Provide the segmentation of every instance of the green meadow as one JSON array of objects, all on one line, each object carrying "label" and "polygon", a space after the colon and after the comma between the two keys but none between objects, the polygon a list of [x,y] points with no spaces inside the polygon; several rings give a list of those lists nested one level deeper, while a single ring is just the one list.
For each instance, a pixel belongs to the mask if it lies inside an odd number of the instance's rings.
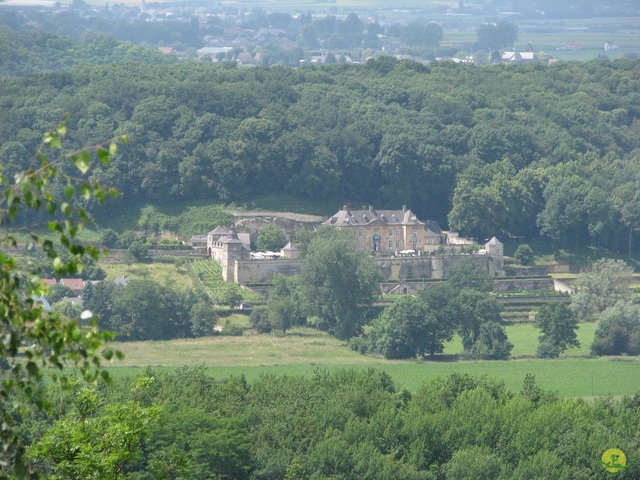
[{"label": "green meadow", "polygon": [[519,391],[525,374],[533,374],[542,388],[558,392],[561,396],[570,397],[617,396],[635,393],[640,390],[640,360],[636,357],[610,357],[592,358],[588,355],[595,324],[580,324],[579,336],[581,348],[569,350],[558,359],[535,359],[538,332],[531,324],[506,326],[510,340],[514,343],[513,359],[506,361],[464,361],[456,358],[461,349],[459,340],[450,341],[443,355],[437,356],[435,360],[393,361],[372,355],[363,356],[353,351],[343,342],[315,330],[298,328],[284,335],[273,334],[211,337],[155,342],[117,342],[111,346],[125,353],[124,360],[111,363],[109,369],[115,378],[142,372],[148,367],[158,370],[171,369],[186,365],[205,365],[208,373],[218,379],[241,374],[251,381],[266,373],[294,375],[309,375],[318,369],[330,371],[343,368],[367,369],[376,368],[389,373],[398,385],[414,392],[424,381],[455,372],[492,376],[502,381],[512,390]]}]

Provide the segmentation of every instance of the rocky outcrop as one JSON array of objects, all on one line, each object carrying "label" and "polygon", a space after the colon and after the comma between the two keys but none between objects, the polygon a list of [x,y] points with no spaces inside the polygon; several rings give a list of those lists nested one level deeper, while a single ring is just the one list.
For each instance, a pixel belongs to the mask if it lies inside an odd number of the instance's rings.
[{"label": "rocky outcrop", "polygon": [[240,211],[227,211],[234,216],[234,224],[239,231],[250,232],[252,244],[257,238],[258,232],[267,225],[275,225],[282,229],[286,234],[289,239],[296,230],[303,228],[313,228],[319,225],[325,218],[320,216],[290,213],[286,212]]}]

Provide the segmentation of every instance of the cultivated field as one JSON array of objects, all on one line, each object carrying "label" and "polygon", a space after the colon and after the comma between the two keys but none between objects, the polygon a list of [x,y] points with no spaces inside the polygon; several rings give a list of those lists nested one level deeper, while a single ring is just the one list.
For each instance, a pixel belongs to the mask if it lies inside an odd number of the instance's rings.
[{"label": "cultivated field", "polygon": [[582,324],[578,334],[583,347],[570,350],[558,360],[544,360],[533,358],[537,343],[537,330],[531,325],[518,325],[506,327],[509,337],[514,344],[513,359],[509,361],[455,361],[455,354],[460,351],[460,341],[453,341],[448,345],[445,354],[436,361],[392,361],[374,356],[363,356],[354,352],[344,343],[315,330],[295,329],[286,335],[247,335],[239,337],[224,336],[162,342],[117,343],[113,345],[125,354],[125,360],[113,364],[110,370],[114,376],[129,375],[143,371],[147,366],[163,369],[171,369],[184,365],[205,365],[211,375],[219,378],[244,374],[250,381],[265,373],[308,375],[319,369],[332,370],[342,368],[377,368],[388,372],[398,384],[412,391],[418,388],[424,381],[454,372],[464,372],[476,375],[486,374],[499,379],[515,392],[520,390],[523,377],[528,373],[534,374],[539,384],[545,389],[557,391],[561,396],[582,397],[631,394],[640,390],[640,361],[637,357],[591,358],[587,355],[596,324]]}]

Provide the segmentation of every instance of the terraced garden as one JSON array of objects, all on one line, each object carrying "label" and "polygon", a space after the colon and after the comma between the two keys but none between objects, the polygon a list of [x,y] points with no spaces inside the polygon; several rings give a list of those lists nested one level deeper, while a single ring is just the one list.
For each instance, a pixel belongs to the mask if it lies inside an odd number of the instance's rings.
[{"label": "terraced garden", "polygon": [[224,303],[230,289],[239,289],[243,302],[256,303],[262,302],[262,298],[250,289],[227,283],[222,279],[222,267],[216,262],[209,259],[195,259],[189,261],[189,272],[196,287],[201,289],[213,302],[217,304]]}]

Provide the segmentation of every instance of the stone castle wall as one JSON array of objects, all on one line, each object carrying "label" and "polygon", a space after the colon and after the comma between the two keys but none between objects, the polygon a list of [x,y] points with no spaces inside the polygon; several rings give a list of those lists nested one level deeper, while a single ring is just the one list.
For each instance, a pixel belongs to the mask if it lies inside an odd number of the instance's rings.
[{"label": "stone castle wall", "polygon": [[[531,278],[527,277],[517,278],[502,278],[498,277],[494,279],[494,292],[549,291],[554,289],[554,281],[552,277],[542,278]],[[436,285],[443,284],[445,280],[441,282],[436,281],[414,282],[385,282],[380,285],[382,294],[416,294]]]},{"label": "stone castle wall", "polygon": [[233,276],[236,283],[267,283],[271,282],[275,274],[279,273],[286,276],[292,276],[301,273],[302,269],[302,265],[300,261],[294,260],[255,260],[251,261],[235,261],[235,271]]},{"label": "stone castle wall", "polygon": [[545,278],[512,278],[502,279],[496,278],[494,281],[494,291],[499,292],[522,291],[548,291],[555,290],[554,285],[554,281],[552,277],[547,277]]},{"label": "stone castle wall", "polygon": [[[398,258],[382,257],[373,258],[375,263],[384,281],[423,278],[444,278],[448,272],[455,268],[463,261],[472,261],[482,265],[491,276],[505,275],[502,271],[502,258],[489,255],[446,255],[439,256],[402,257]],[[254,260],[250,261],[236,261],[233,265],[233,271],[225,275],[223,264],[223,277],[238,283],[269,283],[277,272],[287,276],[295,275],[302,271],[302,265],[300,261],[292,260]]]},{"label": "stone castle wall", "polygon": [[411,278],[432,278],[432,274],[433,270],[431,257],[417,257],[395,258],[386,258],[374,258],[374,262],[378,270],[385,280],[397,280]]}]

